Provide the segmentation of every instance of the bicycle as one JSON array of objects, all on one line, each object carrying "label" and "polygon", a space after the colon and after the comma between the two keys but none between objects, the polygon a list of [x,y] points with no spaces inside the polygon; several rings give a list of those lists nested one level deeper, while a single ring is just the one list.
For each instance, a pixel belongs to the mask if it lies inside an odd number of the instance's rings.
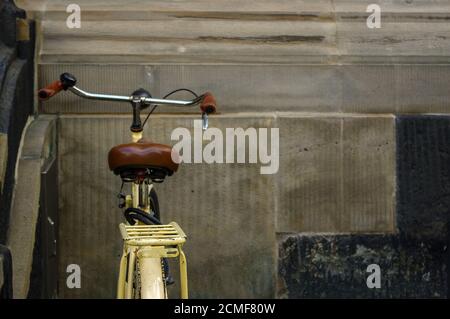
[{"label": "bicycle", "polygon": [[[76,87],[76,78],[68,73],[62,73],[59,80],[38,91],[39,100],[45,101],[63,90],[67,90],[83,98],[106,101],[131,103],[133,116],[130,128],[132,142],[115,146],[109,151],[108,162],[110,170],[121,177],[122,185],[119,194],[119,208],[124,209],[125,223],[121,223],[119,227],[124,244],[120,263],[117,290],[117,298],[167,299],[167,285],[173,283],[169,271],[167,258],[179,258],[181,296],[182,300],[188,298],[187,266],[186,257],[182,249],[186,241],[186,235],[177,223],[162,224],[160,216],[158,199],[153,184],[163,182],[165,178],[177,171],[180,160],[179,156],[170,146],[151,142],[143,138],[143,129],[149,117],[158,105],[191,106],[199,104],[202,112],[203,130],[208,128],[208,115],[216,112],[216,100],[210,92],[199,95],[188,89],[178,89],[171,92],[160,99],[153,98],[149,92],[143,89],[136,90],[129,96],[125,96],[91,93]],[[170,100],[166,98],[179,91],[187,91],[194,95],[193,100]],[[141,111],[151,106],[154,105],[143,122],[141,120]],[[122,190],[127,183],[131,184],[131,194],[125,195]]]}]

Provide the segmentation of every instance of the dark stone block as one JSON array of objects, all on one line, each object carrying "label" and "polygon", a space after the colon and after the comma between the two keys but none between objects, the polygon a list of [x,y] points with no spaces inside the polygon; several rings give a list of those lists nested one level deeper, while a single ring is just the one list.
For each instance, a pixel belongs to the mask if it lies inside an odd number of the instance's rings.
[{"label": "dark stone block", "polygon": [[[321,236],[317,235],[305,236],[298,235],[285,238],[280,244],[279,257],[279,296],[284,298],[447,298],[447,246],[445,241],[431,240],[423,241],[399,235],[386,235],[351,235]],[[366,283],[367,278],[371,273],[367,271],[367,267],[372,264],[380,265],[381,275],[381,287],[369,289]]]},{"label": "dark stone block", "polygon": [[450,212],[450,116],[399,116],[396,121],[397,135],[397,225],[400,233],[417,238],[437,238],[443,240],[448,237],[448,224]]}]

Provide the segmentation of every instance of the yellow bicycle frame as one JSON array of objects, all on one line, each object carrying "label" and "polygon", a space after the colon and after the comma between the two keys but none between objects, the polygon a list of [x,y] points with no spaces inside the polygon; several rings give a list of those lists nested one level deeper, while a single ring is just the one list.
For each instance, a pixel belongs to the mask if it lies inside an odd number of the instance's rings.
[{"label": "yellow bicycle frame", "polygon": [[[181,299],[188,299],[187,270],[187,263],[182,247],[186,240],[186,236],[180,227],[173,222],[166,225],[144,225],[140,223],[136,225],[126,225],[122,223],[119,225],[124,244],[120,265],[117,292],[117,298],[122,299],[129,299],[133,297],[133,281],[136,262],[139,259],[141,287],[153,287],[150,289],[145,289],[141,290],[141,298],[163,299],[167,298],[167,294],[161,269],[161,258],[179,258],[180,272]],[[139,184],[132,183],[132,195],[126,197],[126,207],[138,207]],[[142,138],[142,132],[137,133],[133,132],[132,137],[133,142],[136,142]],[[150,212],[150,207],[147,207],[146,211]]]}]

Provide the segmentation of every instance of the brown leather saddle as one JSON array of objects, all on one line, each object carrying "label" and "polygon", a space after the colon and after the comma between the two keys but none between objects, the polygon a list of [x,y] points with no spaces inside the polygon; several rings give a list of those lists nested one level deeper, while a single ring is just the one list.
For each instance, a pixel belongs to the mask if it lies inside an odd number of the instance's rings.
[{"label": "brown leather saddle", "polygon": [[139,176],[148,175],[153,181],[162,181],[167,175],[169,176],[177,171],[179,164],[172,160],[172,155],[178,161],[179,155],[173,151],[171,146],[155,143],[142,139],[135,143],[121,144],[114,147],[109,151],[108,158],[109,167],[116,175],[120,175],[122,179],[133,180]]}]

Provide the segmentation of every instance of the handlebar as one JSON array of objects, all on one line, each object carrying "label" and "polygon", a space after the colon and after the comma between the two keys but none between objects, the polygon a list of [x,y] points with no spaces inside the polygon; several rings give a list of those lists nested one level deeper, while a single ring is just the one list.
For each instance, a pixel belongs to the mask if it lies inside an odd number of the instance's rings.
[{"label": "handlebar", "polygon": [[63,88],[61,81],[57,81],[53,82],[46,87],[38,91],[38,95],[40,100],[46,100],[60,92]]},{"label": "handlebar", "polygon": [[192,106],[200,103],[200,108],[202,112],[208,114],[215,113],[217,108],[215,99],[210,92],[201,95],[191,100],[181,100],[159,99],[148,96],[136,95],[125,96],[104,94],[91,93],[83,90],[75,86],[76,82],[76,78],[72,75],[68,73],[62,73],[59,81],[54,82],[38,91],[39,100],[43,101],[47,100],[63,90],[68,90],[80,97],[90,99],[108,101],[138,103],[141,105],[141,109],[153,104],[163,105],[184,106]]}]

